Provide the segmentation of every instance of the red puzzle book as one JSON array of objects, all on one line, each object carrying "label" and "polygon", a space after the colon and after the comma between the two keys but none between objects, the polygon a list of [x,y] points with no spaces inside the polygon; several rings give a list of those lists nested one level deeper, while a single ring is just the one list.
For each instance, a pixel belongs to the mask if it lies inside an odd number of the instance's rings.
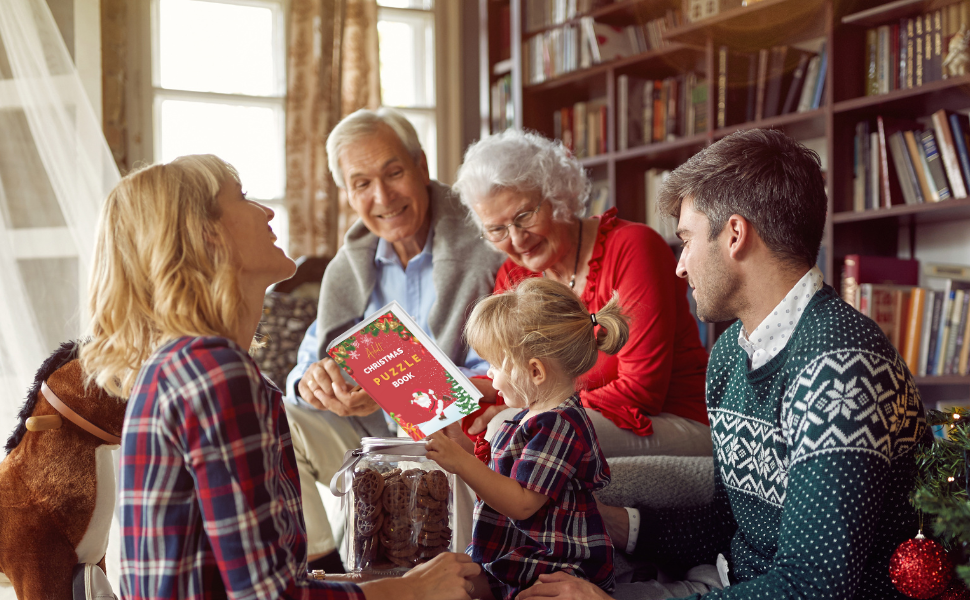
[{"label": "red puzzle book", "polygon": [[350,376],[415,440],[420,440],[479,409],[478,400],[483,396],[474,385],[416,324],[397,302],[391,302],[333,341],[326,350],[336,363]]}]

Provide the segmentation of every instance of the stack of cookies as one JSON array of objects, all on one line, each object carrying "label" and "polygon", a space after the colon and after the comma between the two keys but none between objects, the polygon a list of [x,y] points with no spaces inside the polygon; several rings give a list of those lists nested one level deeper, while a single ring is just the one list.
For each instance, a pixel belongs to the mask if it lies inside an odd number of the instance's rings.
[{"label": "stack of cookies", "polygon": [[382,474],[374,469],[365,467],[354,474],[355,516],[354,549],[356,566],[360,569],[376,569],[399,567],[409,568],[448,550],[453,533],[449,527],[448,501],[450,490],[447,476],[440,470],[425,471],[418,469],[401,470],[393,469]]}]

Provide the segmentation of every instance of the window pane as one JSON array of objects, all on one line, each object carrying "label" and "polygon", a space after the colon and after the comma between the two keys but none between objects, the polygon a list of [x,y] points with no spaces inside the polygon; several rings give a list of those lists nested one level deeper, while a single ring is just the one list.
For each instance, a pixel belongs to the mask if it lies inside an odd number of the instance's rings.
[{"label": "window pane", "polygon": [[274,36],[274,11],[267,7],[234,5],[194,0],[160,0],[159,13],[159,84],[163,88],[251,95],[279,95],[282,78],[278,76],[275,58],[279,53],[274,46],[279,43]]},{"label": "window pane", "polygon": [[207,153],[215,154],[233,165],[240,172],[243,188],[252,199],[270,199],[283,197],[283,116],[281,108],[244,106],[214,103],[161,99],[158,112],[160,116],[159,131],[160,161],[167,162],[181,155]]},{"label": "window pane", "polygon": [[378,0],[377,4],[383,7],[406,8],[412,8],[429,10],[433,8],[433,0]]},{"label": "window pane", "polygon": [[431,107],[435,106],[434,81],[434,50],[433,21],[431,13],[414,13],[402,15],[401,11],[385,11],[378,23],[380,54],[380,71],[382,99],[384,104],[392,106],[408,106]]},{"label": "window pane", "polygon": [[427,158],[430,176],[437,179],[437,149],[436,126],[436,118],[434,112],[428,111],[418,111],[403,109],[399,109],[402,114],[413,124]]},{"label": "window pane", "polygon": [[0,110],[0,188],[0,214],[7,228],[62,227],[65,222],[55,194],[40,156],[24,112],[19,109]]}]

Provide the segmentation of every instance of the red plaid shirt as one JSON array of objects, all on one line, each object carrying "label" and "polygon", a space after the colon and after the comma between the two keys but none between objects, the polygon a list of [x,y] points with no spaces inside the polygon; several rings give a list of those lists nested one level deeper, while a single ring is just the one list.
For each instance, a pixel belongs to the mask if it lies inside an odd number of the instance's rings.
[{"label": "red plaid shirt", "polygon": [[344,600],[364,600],[364,595],[356,585],[312,581],[305,578],[307,543],[295,457],[279,390],[267,383],[248,354],[231,340],[215,337],[183,337],[163,345],[143,366],[129,399],[122,437],[121,479],[122,539],[121,596],[128,599],[290,598]]},{"label": "red plaid shirt", "polygon": [[540,574],[561,571],[589,580],[609,593],[614,587],[613,548],[592,493],[606,486],[610,481],[609,468],[599,447],[593,427],[575,394],[554,409],[534,416],[521,423],[525,410],[503,425],[492,441],[492,458],[489,466],[497,472],[518,481],[523,487],[548,496],[552,499],[531,517],[523,520],[510,519],[479,500],[475,506],[473,540],[467,551],[476,563],[482,564],[496,598],[512,599],[520,591],[536,582]]}]

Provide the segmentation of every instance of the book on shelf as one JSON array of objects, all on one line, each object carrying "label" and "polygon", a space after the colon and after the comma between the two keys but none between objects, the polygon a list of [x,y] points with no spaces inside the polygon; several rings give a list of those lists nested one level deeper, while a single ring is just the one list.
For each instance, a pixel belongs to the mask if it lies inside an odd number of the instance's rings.
[{"label": "book on shelf", "polygon": [[867,120],[856,123],[856,133],[854,138],[852,208],[856,211],[889,208],[898,204],[915,204],[923,201],[913,164],[910,159],[903,136],[907,129],[918,128],[919,124],[913,121],[885,118],[879,114],[873,129]]},{"label": "book on shelf", "polygon": [[915,374],[919,372],[920,343],[922,331],[923,318],[926,304],[927,294],[925,289],[914,287],[910,294],[908,312],[909,317],[904,338],[904,342],[901,354],[911,373]]},{"label": "book on shelf", "polygon": [[897,90],[918,87],[947,77],[943,63],[948,51],[949,40],[960,31],[960,26],[967,26],[967,16],[970,11],[970,3],[965,0],[940,8],[933,8],[921,14],[889,22],[865,31],[865,95],[880,95]]},{"label": "book on shelf", "polygon": [[960,171],[964,178],[964,182],[969,189],[970,187],[970,129],[968,129],[968,120],[966,115],[955,113],[949,113],[948,119],[960,166]]},{"label": "book on shelf", "polygon": [[919,133],[919,137],[924,151],[926,164],[928,171],[928,182],[935,187],[932,194],[935,201],[945,200],[952,196],[948,181],[945,174],[940,156],[939,149],[936,142],[936,137],[932,129],[927,129]]},{"label": "book on shelf", "polygon": [[919,261],[888,257],[851,254],[844,258],[842,273],[841,290],[843,299],[852,306],[858,309],[860,305],[859,300],[859,286],[866,283],[873,284],[908,286],[918,285],[919,273]]},{"label": "book on shelf", "polygon": [[708,92],[708,81],[692,71],[680,75],[659,80],[644,80],[626,75],[618,75],[617,80],[617,148],[622,151],[639,145],[672,140],[682,136],[687,136],[706,131],[708,124],[707,104]]},{"label": "book on shelf", "polygon": [[479,408],[478,401],[483,395],[403,309],[397,302],[392,301],[337,338],[328,346],[327,352],[349,377],[359,385],[415,440],[419,440],[470,414]]},{"label": "book on shelf", "polygon": [[876,322],[893,345],[902,353],[905,344],[904,337],[908,318],[909,300],[913,287],[865,283],[859,286],[859,311]]},{"label": "book on shelf", "polygon": [[751,64],[757,65],[757,56],[753,55],[733,52],[726,46],[719,46],[717,55],[718,67],[716,105],[716,127],[719,128],[754,120],[754,105],[751,104],[750,116],[748,110],[749,96],[753,102],[755,96],[750,87],[756,76],[751,76]]},{"label": "book on shelf", "polygon": [[498,133],[514,126],[514,108],[513,99],[511,91],[511,75],[509,74],[501,78],[491,86],[491,132]]},{"label": "book on shelf", "polygon": [[527,33],[562,24],[569,20],[585,14],[595,9],[609,4],[611,0],[527,0],[523,3],[524,15],[524,28]]},{"label": "book on shelf", "polygon": [[[715,16],[720,13],[728,10],[746,5],[744,0],[685,0],[686,11],[685,15],[688,23],[692,23]],[[747,0],[747,4],[752,4],[754,0]]]},{"label": "book on shelf", "polygon": [[942,109],[933,113],[931,119],[937,135],[937,145],[948,182],[953,197],[962,198],[967,196],[967,191],[957,153],[957,148],[946,111]]},{"label": "book on shelf", "polygon": [[934,202],[939,200],[939,196],[934,184],[930,183],[929,167],[928,167],[922,144],[917,138],[919,131],[915,131],[906,130],[903,135],[911,162],[918,181],[921,196],[924,202]]},{"label": "book on shelf", "polygon": [[611,207],[610,196],[609,182],[605,180],[592,181],[590,192],[588,206],[587,216],[593,216],[600,215]]}]

